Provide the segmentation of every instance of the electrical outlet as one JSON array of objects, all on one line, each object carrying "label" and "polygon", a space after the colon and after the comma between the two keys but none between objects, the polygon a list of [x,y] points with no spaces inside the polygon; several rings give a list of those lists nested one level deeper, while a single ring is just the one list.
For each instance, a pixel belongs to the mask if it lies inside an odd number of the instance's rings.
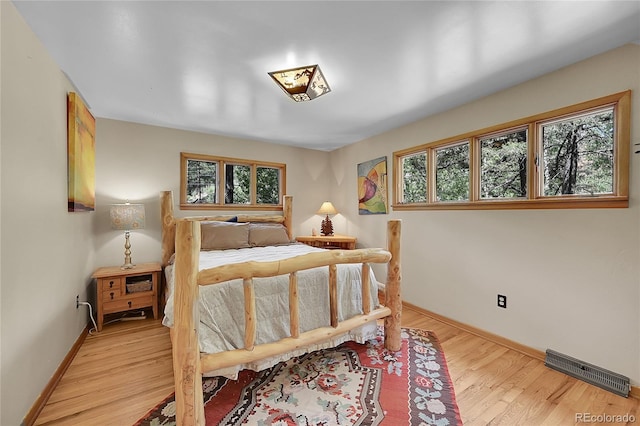
[{"label": "electrical outlet", "polygon": [[78,309],[80,304],[79,301],[79,295],[77,295],[76,298],[76,309]]},{"label": "electrical outlet", "polygon": [[507,308],[507,299],[506,295],[497,294],[497,306],[501,308]]}]

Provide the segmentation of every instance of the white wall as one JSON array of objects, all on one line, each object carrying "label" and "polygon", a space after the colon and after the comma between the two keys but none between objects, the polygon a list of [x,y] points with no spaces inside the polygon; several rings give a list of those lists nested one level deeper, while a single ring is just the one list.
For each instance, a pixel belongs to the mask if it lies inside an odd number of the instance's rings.
[{"label": "white wall", "polygon": [[22,19],[11,2],[1,1],[0,5],[1,15],[1,118],[0,201],[2,208],[0,227],[2,233],[0,282],[2,290],[1,311],[1,425],[18,425],[87,324],[87,309],[75,309],[76,293],[85,299],[93,266],[93,213],[67,213],[66,95],[73,87]]},{"label": "white wall", "polygon": [[[282,163],[286,164],[287,184],[286,193],[294,196],[293,211],[294,235],[310,235],[312,226],[318,228],[322,217],[314,215],[321,203],[331,193],[326,182],[330,173],[329,153],[280,145],[137,124],[107,119],[98,119],[96,145],[96,211],[97,219],[94,230],[95,239],[96,261],[99,265],[122,265],[124,258],[124,238],[122,232],[111,230],[109,224],[109,204],[126,200],[145,203],[147,222],[144,230],[131,232],[132,262],[159,261],[161,253],[161,232],[159,191],[172,190],[174,194],[174,213],[178,216],[204,215],[208,212],[193,210],[179,211],[180,152],[187,152]],[[217,214],[233,214],[227,210]]]},{"label": "white wall", "polygon": [[[632,88],[632,144],[640,142],[640,115],[636,112],[640,101],[640,45],[628,45],[493,95],[331,153],[335,182],[346,217],[348,231],[356,235],[365,246],[385,245],[384,222],[391,217],[403,219],[403,298],[416,305],[540,350],[551,348],[630,377],[635,387],[640,384],[640,187],[640,155],[631,154],[630,207],[626,209],[463,211],[415,211],[393,212],[389,215],[359,216],[357,209],[356,163],[386,155],[392,172],[392,152],[626,90]],[[508,297],[507,310],[496,308],[497,292]]]}]

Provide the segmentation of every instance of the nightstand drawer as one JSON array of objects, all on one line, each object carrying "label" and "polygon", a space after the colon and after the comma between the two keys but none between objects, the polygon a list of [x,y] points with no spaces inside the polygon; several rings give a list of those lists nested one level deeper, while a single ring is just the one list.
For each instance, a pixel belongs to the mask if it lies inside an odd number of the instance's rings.
[{"label": "nightstand drawer", "polygon": [[114,278],[99,279],[100,286],[100,290],[105,293],[116,291],[118,296],[121,291],[122,281],[122,277],[112,277]]},{"label": "nightstand drawer", "polygon": [[102,298],[103,302],[107,302],[116,300],[120,298],[121,297],[121,293],[120,288],[116,289],[105,291],[102,292]]},{"label": "nightstand drawer", "polygon": [[109,313],[118,312],[131,309],[137,309],[152,306],[153,304],[153,294],[142,296],[128,297],[113,301],[109,301],[109,299],[105,298],[103,303],[104,313]]}]

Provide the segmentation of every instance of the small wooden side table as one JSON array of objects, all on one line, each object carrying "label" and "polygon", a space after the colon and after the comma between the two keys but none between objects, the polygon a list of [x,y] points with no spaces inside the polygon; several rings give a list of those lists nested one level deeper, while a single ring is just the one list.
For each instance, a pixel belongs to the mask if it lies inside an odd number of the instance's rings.
[{"label": "small wooden side table", "polygon": [[339,249],[352,250],[356,248],[357,237],[335,234],[330,236],[304,236],[296,237],[296,241],[301,242],[314,247],[333,249]]},{"label": "small wooden side table", "polygon": [[104,315],[119,312],[150,307],[153,311],[154,319],[158,319],[158,289],[160,274],[162,267],[158,262],[138,264],[132,269],[122,269],[118,266],[104,267],[98,268],[91,277],[96,279],[97,307],[97,332],[102,330]]}]

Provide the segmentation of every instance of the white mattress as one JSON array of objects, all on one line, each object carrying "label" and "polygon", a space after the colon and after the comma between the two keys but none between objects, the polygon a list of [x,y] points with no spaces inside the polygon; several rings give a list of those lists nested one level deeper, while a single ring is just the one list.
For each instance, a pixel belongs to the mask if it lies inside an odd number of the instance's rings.
[{"label": "white mattress", "polygon": [[[200,288],[199,312],[200,316],[199,337],[201,352],[214,353],[244,347],[244,301],[242,280],[234,280]],[[289,278],[287,274],[275,277],[254,279],[257,322],[256,344],[273,342],[289,336],[289,315],[288,308]],[[320,327],[330,325],[328,283],[328,266],[298,272],[298,287],[300,311],[300,331],[304,332]],[[200,270],[231,263],[239,263],[250,260],[259,261],[274,261],[323,250],[297,243],[288,245],[225,250],[203,251],[200,255]],[[337,265],[339,303],[338,314],[340,321],[361,313],[361,264]],[[262,370],[290,357],[321,348],[334,346],[348,340],[354,340],[362,343],[376,336],[375,320],[368,324],[326,343],[292,353],[212,373],[232,377],[242,368]],[[173,326],[173,264],[166,268],[168,297],[163,324],[169,327]],[[371,270],[371,309],[378,306],[378,284]]]}]

